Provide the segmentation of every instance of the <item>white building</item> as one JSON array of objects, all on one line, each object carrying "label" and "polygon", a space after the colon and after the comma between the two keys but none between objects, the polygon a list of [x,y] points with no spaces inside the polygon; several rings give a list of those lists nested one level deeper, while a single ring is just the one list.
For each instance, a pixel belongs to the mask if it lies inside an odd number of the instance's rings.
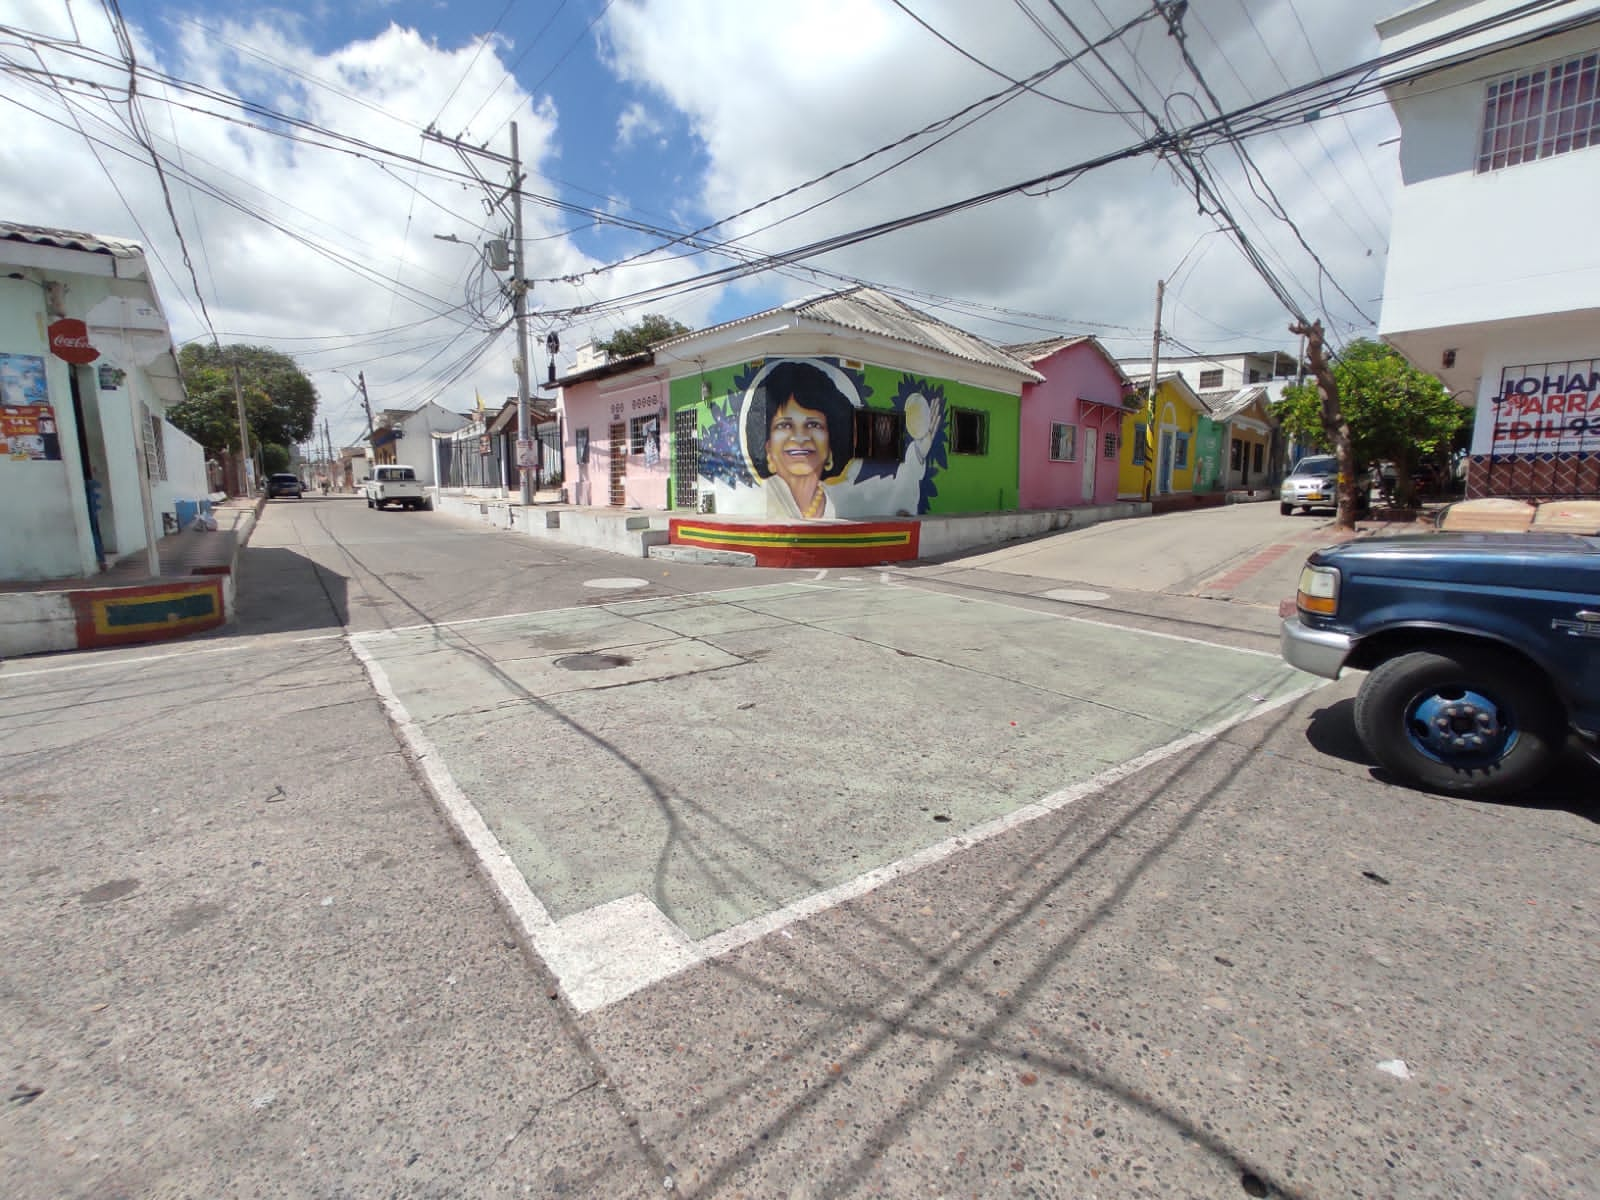
[{"label": "white building", "polygon": [[1379,333],[1420,368],[1437,374],[1476,409],[1468,495],[1600,496],[1600,254],[1595,253],[1594,198],[1600,190],[1600,0],[1573,0],[1514,17],[1524,6],[1505,0],[1429,0],[1378,24],[1382,54],[1416,50],[1403,66],[1405,78],[1385,88],[1401,127],[1400,159],[1403,186],[1395,204]]},{"label": "white building", "polygon": [[[1292,354],[1274,350],[1250,352],[1236,352],[1207,355],[1161,356],[1160,367],[1163,374],[1178,373],[1195,393],[1235,392],[1251,384],[1267,384],[1274,380],[1293,381],[1297,372],[1297,361]],[[1150,371],[1150,359],[1119,359],[1124,372],[1148,378]]]},{"label": "white building", "polygon": [[416,409],[408,410],[385,410],[370,439],[374,464],[402,464],[412,466],[424,487],[438,486],[436,459],[432,435],[453,433],[470,423],[473,417],[451,411],[431,401]]},{"label": "white building", "polygon": [[0,223],[0,511],[0,580],[41,581],[93,577],[106,565],[133,554],[151,555],[156,540],[186,524],[208,503],[206,467],[201,448],[164,419],[167,408],[185,398],[167,324],[151,284],[147,261],[137,243],[74,232]]}]

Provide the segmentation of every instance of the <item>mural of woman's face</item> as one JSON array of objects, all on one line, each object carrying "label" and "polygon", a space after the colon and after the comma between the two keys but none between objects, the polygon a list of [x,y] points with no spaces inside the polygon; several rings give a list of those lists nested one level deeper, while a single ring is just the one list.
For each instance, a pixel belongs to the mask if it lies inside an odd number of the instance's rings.
[{"label": "mural of woman's face", "polygon": [[791,396],[772,414],[766,446],[768,468],[787,481],[793,481],[809,476],[820,476],[827,467],[830,454],[830,446],[826,415],[818,410],[805,408]]}]

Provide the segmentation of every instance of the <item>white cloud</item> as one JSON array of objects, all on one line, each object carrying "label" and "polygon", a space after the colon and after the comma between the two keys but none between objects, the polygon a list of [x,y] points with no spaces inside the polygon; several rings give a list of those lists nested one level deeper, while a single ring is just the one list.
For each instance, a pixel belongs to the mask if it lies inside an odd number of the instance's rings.
[{"label": "white cloud", "polygon": [[641,103],[636,101],[628,105],[619,116],[617,124],[617,144],[619,149],[629,149],[641,135],[647,138],[659,138],[664,128],[661,122]]},{"label": "white cloud", "polygon": [[[889,5],[751,6],[736,0],[640,0],[613,5],[608,20],[608,52],[618,76],[684,113],[710,162],[698,194],[702,213],[719,217],[762,200],[1006,86]],[[1070,317],[1085,328],[1123,332],[1117,353],[1147,353],[1155,280],[1172,271],[1197,236],[1215,226],[1167,166],[1147,158],[1094,172],[1054,193],[1016,196],[828,256],[827,266],[884,282],[1022,310]],[[1029,94],[868,184],[752,240],[770,252],[922,210],[1035,176],[1138,141],[1149,119],[1086,111]],[[1322,122],[1285,136],[1251,139],[1247,149],[1329,271],[1369,315],[1376,315],[1394,173],[1391,152],[1377,148],[1392,122],[1381,106],[1348,122]],[[1190,48],[1225,105],[1232,107],[1282,90],[1374,53],[1372,22],[1394,8],[1394,0],[1362,0],[1339,7],[1273,0],[1244,7],[1212,6],[1184,18]],[[1201,95],[1164,28],[1151,21],[1104,52],[1109,67],[1085,60],[1110,103],[1070,67],[1038,89],[1091,109],[1135,109],[1115,80],[1124,78],[1176,125],[1199,116],[1195,101],[1179,95],[1163,113],[1161,94]],[[1218,247],[1193,268],[1183,288],[1182,335],[1214,344],[1232,328],[1263,344],[1292,345],[1284,311],[1232,247]],[[1224,181],[1224,199],[1310,309],[1323,294],[1338,326],[1346,331],[1366,323],[1299,246],[1291,229],[1251,192],[1266,190],[1228,149],[1216,147],[1205,159]],[[998,70],[1020,79],[1063,56],[1015,6],[924,0],[912,7],[929,25]],[[931,139],[924,140],[736,223],[747,232],[834,193]],[[1092,38],[1110,29],[1091,4],[1062,6]],[[1042,23],[1070,51],[1082,45],[1050,8],[1035,4]],[[1150,7],[1141,0],[1100,4],[1117,24]],[[1005,325],[979,330],[1005,338]]]}]

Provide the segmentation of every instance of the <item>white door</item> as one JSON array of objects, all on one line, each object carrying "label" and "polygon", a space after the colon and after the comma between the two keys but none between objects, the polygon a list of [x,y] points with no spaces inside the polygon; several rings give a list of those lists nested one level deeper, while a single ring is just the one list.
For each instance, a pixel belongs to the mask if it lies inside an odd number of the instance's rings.
[{"label": "white door", "polygon": [[1081,474],[1082,484],[1082,498],[1085,503],[1093,503],[1095,496],[1096,473],[1098,457],[1097,446],[1097,431],[1086,428],[1083,432],[1083,457]]}]

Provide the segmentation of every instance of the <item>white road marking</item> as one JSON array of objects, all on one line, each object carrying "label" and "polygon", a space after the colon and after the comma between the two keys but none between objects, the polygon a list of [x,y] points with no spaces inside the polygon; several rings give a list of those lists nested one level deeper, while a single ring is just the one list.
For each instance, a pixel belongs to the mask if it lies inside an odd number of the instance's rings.
[{"label": "white road marking", "polygon": [[[0,661],[0,683],[5,680],[69,672],[113,669],[124,666],[197,656],[247,652],[275,644],[283,640],[282,635],[267,635],[222,645],[190,646],[162,653],[99,658],[94,661],[72,663],[29,670],[12,670],[4,663]],[[346,636],[343,632],[287,639],[293,644],[343,640]],[[106,655],[117,653],[113,649],[90,653]],[[62,654],[76,653],[65,650]]]},{"label": "white road marking", "polygon": [[[959,598],[975,603],[986,604],[1031,613],[1052,619],[1093,626],[1167,640],[1175,641],[1277,660],[1282,658],[1278,652],[1235,646],[1177,634],[1102,621],[1071,614],[1044,611],[985,597],[969,596],[963,593]],[[907,590],[930,591],[935,589],[916,587],[904,584],[885,585]],[[1154,614],[1129,613],[1135,616],[1146,616],[1152,619],[1162,619]],[[936,592],[942,596],[950,593]]]},{"label": "white road marking", "polygon": [[587,580],[582,585],[587,588],[602,590],[631,590],[643,587],[649,586],[649,580],[631,577],[616,577]]},{"label": "white road marking", "polygon": [[[1317,679],[1198,731],[1192,732],[987,822],[828,889],[696,942],[649,898],[635,893],[555,922],[474,805],[459,788],[440,754],[410,716],[374,655],[361,643],[370,635],[350,635],[349,644],[367,670],[393,724],[420,767],[436,802],[470,849],[529,944],[541,956],[574,1010],[584,1014],[612,1005],[645,988],[967,849],[1075,803],[1163,760],[1213,740],[1239,724],[1295,702],[1329,682]],[[1262,653],[1167,634],[1063,616],[1068,620],[1246,654]],[[742,588],[707,594],[729,595],[758,589]],[[788,586],[810,590],[818,585],[794,583]]]}]

